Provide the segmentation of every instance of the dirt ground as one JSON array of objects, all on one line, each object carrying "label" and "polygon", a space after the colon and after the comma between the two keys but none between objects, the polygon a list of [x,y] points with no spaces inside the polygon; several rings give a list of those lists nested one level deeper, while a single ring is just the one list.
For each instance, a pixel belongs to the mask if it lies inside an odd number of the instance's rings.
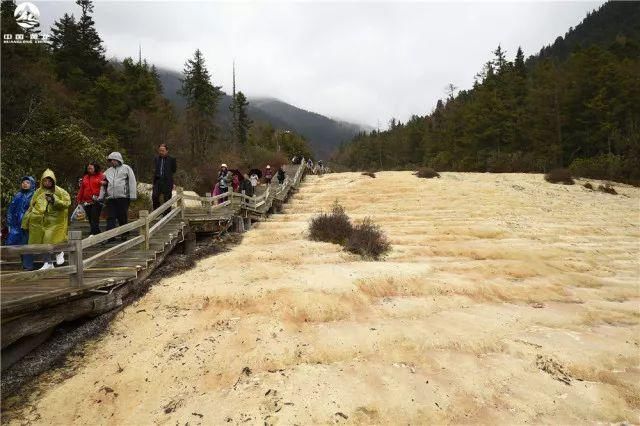
[{"label": "dirt ground", "polygon": [[[232,251],[199,261],[193,270],[161,281],[143,298],[119,313],[104,336],[83,346],[81,354],[70,358],[65,368],[42,375],[28,402],[15,408],[6,400],[3,423],[62,424],[312,424],[537,423],[640,422],[640,189],[616,184],[617,196],[591,191],[580,186],[548,185],[540,175],[443,173],[441,179],[420,180],[407,172],[380,172],[375,179],[352,172],[307,178],[284,212],[253,228]],[[370,216],[389,236],[393,249],[383,262],[364,261],[332,244],[307,241],[306,231],[310,217],[337,199],[355,221]]]}]

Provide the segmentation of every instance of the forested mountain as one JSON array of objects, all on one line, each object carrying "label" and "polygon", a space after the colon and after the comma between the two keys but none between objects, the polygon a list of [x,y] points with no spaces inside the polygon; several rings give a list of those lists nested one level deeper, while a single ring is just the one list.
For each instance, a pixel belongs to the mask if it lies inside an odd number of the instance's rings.
[{"label": "forested mountain", "polygon": [[574,28],[570,28],[564,36],[557,37],[553,44],[542,48],[539,54],[530,58],[532,60],[552,57],[562,60],[566,59],[574,50],[580,47],[597,46],[607,49],[617,37],[622,35],[636,41],[640,40],[640,8],[637,1],[619,1],[606,3],[597,11],[588,13],[582,22]]},{"label": "forested mountain", "polygon": [[499,46],[477,76],[473,87],[439,101],[432,112],[424,116],[413,116],[406,124],[392,120],[387,131],[359,135],[341,148],[335,157],[337,162],[354,169],[403,169],[425,165],[441,170],[509,172],[544,171],[554,167],[569,166],[578,175],[634,182],[640,182],[640,50],[638,35],[640,31],[640,2],[610,2],[590,14],[582,23],[525,63],[523,52],[519,49],[513,60],[507,59],[507,53]]},{"label": "forested mountain", "polygon": [[[304,110],[279,100],[271,98],[249,98],[248,114],[252,120],[267,122],[277,129],[295,131],[306,138],[317,158],[327,158],[340,144],[349,140],[364,129],[364,127],[348,122],[334,120],[319,114]],[[164,96],[173,102],[179,109],[183,109],[186,105],[185,99],[177,93],[181,85],[180,81],[182,77],[180,73],[158,67],[158,74],[162,83]],[[231,113],[229,109],[232,100],[231,96],[225,94],[220,102],[220,116],[221,124],[231,120]]]},{"label": "forested mountain", "polygon": [[282,123],[287,129],[291,129],[307,138],[313,150],[319,158],[327,158],[340,144],[349,140],[364,129],[360,125],[331,119],[316,113],[301,109],[276,99],[262,98],[260,99],[253,99],[249,110],[256,118],[268,121],[272,123]]}]

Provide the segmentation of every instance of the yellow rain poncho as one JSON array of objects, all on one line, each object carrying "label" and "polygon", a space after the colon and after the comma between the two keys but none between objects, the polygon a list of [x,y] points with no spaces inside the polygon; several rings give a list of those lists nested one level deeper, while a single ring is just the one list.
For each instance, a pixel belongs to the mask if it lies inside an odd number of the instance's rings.
[{"label": "yellow rain poncho", "polygon": [[[53,170],[47,169],[42,175],[40,182],[40,187],[35,192],[31,200],[29,208],[25,214],[22,221],[22,228],[29,231],[29,237],[28,244],[55,244],[67,241],[68,217],[68,211],[71,204],[71,200],[67,191],[57,185],[52,189],[44,189],[43,182],[46,177],[52,178],[55,184],[56,180]],[[46,194],[53,194],[53,203],[47,202]]]}]

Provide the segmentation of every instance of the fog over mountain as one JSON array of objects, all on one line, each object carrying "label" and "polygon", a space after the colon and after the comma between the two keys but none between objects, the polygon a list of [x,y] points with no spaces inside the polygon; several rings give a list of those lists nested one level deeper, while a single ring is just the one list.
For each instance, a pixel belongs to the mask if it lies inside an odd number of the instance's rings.
[{"label": "fog over mountain", "polygon": [[[370,126],[360,125],[330,118],[295,106],[274,98],[264,97],[249,97],[249,114],[252,120],[269,122],[276,128],[286,130],[292,130],[304,136],[309,142],[317,158],[327,158],[340,144],[349,140],[358,133],[364,130],[371,130]],[[164,95],[173,102],[178,109],[183,109],[186,105],[184,98],[177,93],[181,86],[181,74],[171,70],[159,68],[158,72],[162,81]],[[229,109],[231,98],[230,94],[225,94],[218,107],[221,121],[227,122],[231,121],[231,113]]]}]

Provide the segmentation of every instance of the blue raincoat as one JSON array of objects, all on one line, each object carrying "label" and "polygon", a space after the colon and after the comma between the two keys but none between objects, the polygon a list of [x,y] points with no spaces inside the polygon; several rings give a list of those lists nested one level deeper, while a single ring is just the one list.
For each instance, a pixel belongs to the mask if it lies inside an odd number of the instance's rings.
[{"label": "blue raincoat", "polygon": [[29,207],[32,198],[36,188],[36,183],[34,178],[30,176],[25,176],[20,181],[20,185],[24,180],[29,180],[31,184],[30,189],[26,191],[20,190],[14,196],[8,208],[7,215],[7,225],[9,229],[9,234],[6,243],[8,245],[23,245],[28,243],[28,231],[21,228],[22,219]]}]

